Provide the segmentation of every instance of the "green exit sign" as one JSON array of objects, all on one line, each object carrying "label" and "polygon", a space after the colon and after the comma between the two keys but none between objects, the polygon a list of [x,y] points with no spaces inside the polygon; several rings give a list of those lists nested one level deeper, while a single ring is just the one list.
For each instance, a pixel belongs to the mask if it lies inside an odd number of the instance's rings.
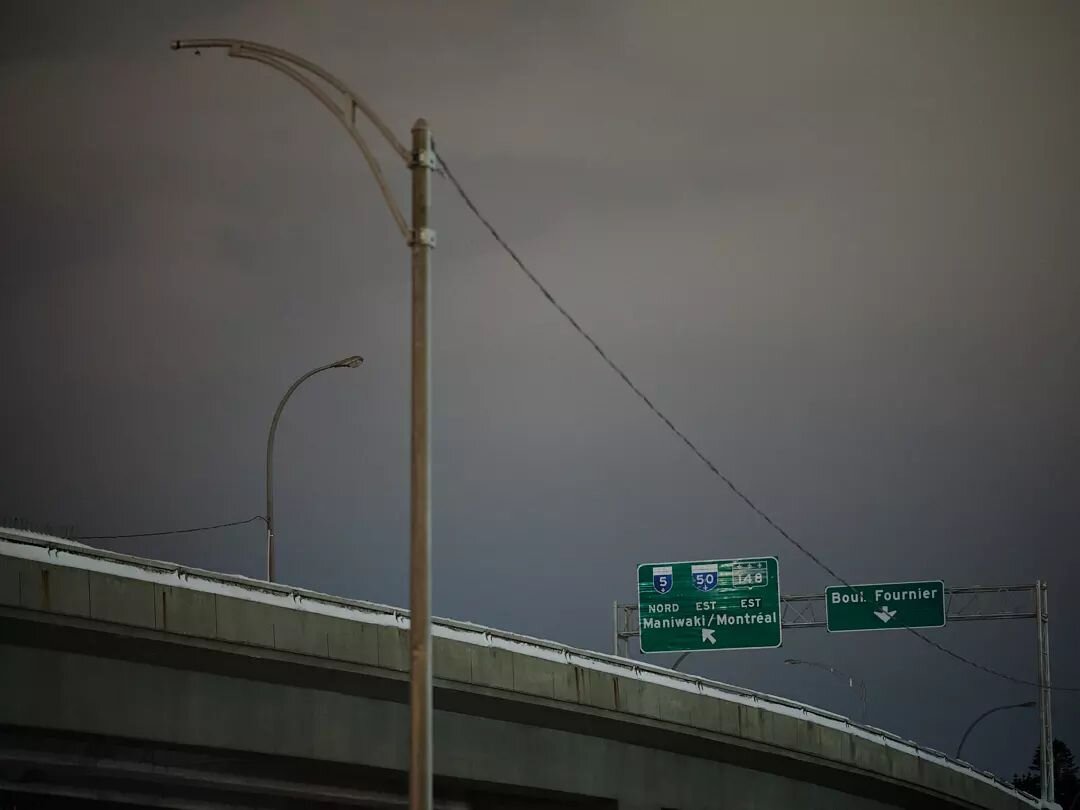
[{"label": "green exit sign", "polygon": [[827,587],[825,592],[827,631],[842,632],[895,629],[943,627],[946,623],[944,585],[941,580],[933,581],[886,583]]},{"label": "green exit sign", "polygon": [[762,648],[778,647],[781,643],[781,623],[778,563],[775,556],[721,560],[643,564],[638,566],[640,648],[646,653]]}]

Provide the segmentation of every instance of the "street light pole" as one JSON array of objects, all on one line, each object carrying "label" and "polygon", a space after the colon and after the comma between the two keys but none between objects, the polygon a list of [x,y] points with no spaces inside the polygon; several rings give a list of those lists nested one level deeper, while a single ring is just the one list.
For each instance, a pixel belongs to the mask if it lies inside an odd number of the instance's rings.
[{"label": "street light pole", "polygon": [[267,442],[266,459],[266,516],[267,538],[266,577],[268,582],[273,582],[275,574],[273,485],[273,452],[277,426],[282,412],[287,402],[297,388],[309,378],[321,372],[335,368],[357,368],[364,360],[359,356],[351,356],[342,360],[319,367],[309,371],[296,380],[287,390],[277,406],[271,423]]},{"label": "street light pole", "polygon": [[1035,595],[1038,649],[1037,669],[1039,681],[1041,799],[1051,803],[1055,797],[1055,776],[1051,704],[1049,642],[1047,603],[1047,587],[1043,581],[1037,580],[1035,586]]},{"label": "street light pole", "polygon": [[985,711],[973,720],[964,733],[957,748],[956,753],[954,758],[959,759],[966,740],[974,728],[987,717],[994,713],[1006,710],[1021,708],[1032,708],[1037,705],[1035,701],[1028,701],[1022,703],[998,706]]},{"label": "street light pole", "polygon": [[824,670],[847,681],[849,686],[856,690],[861,702],[861,722],[866,724],[868,713],[868,696],[865,681],[858,679],[839,670],[829,665],[818,662],[791,658],[785,660],[784,664],[808,666]]},{"label": "street light pole", "polygon": [[[410,495],[410,810],[432,810],[432,678],[430,612],[430,426],[429,401],[430,379],[429,356],[429,260],[436,239],[428,218],[430,203],[430,175],[437,163],[427,122],[420,118],[413,127],[411,151],[404,146],[362,98],[337,77],[312,62],[284,50],[249,40],[219,38],[172,41],[172,49],[226,48],[230,57],[252,60],[272,68],[305,88],[336,118],[360,150],[402,235],[412,250],[412,365]],[[365,116],[412,172],[412,226],[411,230],[382,173],[381,167],[357,126],[357,112]]]},{"label": "street light pole", "polygon": [[429,264],[435,236],[428,226],[430,195],[430,174],[435,165],[428,123],[419,118],[412,129],[412,230],[410,236],[412,279],[411,493],[410,530],[410,757],[409,786],[411,810],[429,810],[432,805],[432,676],[430,610],[430,424],[429,401],[430,375],[429,350],[430,314],[428,302],[430,290]]}]

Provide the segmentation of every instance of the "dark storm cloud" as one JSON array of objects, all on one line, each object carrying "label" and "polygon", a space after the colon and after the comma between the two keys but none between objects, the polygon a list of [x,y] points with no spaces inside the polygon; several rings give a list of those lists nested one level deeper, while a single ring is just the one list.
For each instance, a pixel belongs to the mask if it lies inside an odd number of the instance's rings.
[{"label": "dark storm cloud", "polygon": [[[551,288],[671,417],[782,523],[853,580],[941,577],[954,586],[1050,579],[1056,681],[1080,685],[1070,627],[1080,616],[1066,573],[1077,569],[1078,358],[1080,125],[1073,83],[1080,72],[1080,15],[1064,4],[519,3],[417,4],[6,4],[0,73],[3,272],[0,301],[8,455],[0,479],[0,512],[106,533],[217,522],[262,512],[262,456],[269,417],[284,388],[306,369],[357,351],[368,358],[362,369],[319,376],[290,401],[278,436],[276,480],[282,578],[324,591],[404,604],[407,519],[407,255],[358,154],[330,117],[286,80],[252,64],[167,50],[172,37],[215,35],[260,39],[312,57],[361,91],[403,138],[417,115],[431,119],[440,147],[481,205]],[[612,599],[631,599],[633,565],[650,560],[778,553],[785,592],[817,592],[828,580],[728,493],[631,395],[522,277],[445,187],[436,185],[433,508],[436,612],[606,650]],[[784,650],[689,659],[695,671],[852,712],[851,696],[834,683],[781,665],[784,656],[824,659],[870,683],[873,723],[946,750],[985,706],[1030,698],[1030,691],[978,674],[903,636],[840,638],[789,632]],[[137,552],[257,576],[263,567],[258,524],[219,533],[125,544]],[[994,667],[1033,677],[1033,627],[947,627],[934,637]],[[1024,765],[1037,736],[1030,716],[997,717],[995,731],[969,743],[970,757],[1005,774]],[[1057,731],[1075,743],[1076,700],[1057,697]],[[408,179],[379,146],[400,200]]]}]

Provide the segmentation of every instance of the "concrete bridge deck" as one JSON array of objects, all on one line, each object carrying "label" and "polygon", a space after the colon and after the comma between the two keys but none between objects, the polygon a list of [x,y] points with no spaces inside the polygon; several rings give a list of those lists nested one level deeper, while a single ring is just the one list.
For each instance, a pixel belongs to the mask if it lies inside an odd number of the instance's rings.
[{"label": "concrete bridge deck", "polygon": [[[0,546],[0,794],[108,801],[160,807],[398,807],[403,805],[407,748],[407,611],[109,552],[53,538],[3,530]],[[443,808],[582,806],[658,810],[973,808],[1008,810],[1041,806],[994,777],[896,736],[802,704],[620,658],[459,622],[437,620],[434,627],[436,797]]]}]

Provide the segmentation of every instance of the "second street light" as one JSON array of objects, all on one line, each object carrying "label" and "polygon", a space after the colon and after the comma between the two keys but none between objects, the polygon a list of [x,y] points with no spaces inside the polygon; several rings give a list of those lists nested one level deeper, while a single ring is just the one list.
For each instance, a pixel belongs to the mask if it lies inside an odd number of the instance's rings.
[{"label": "second street light", "polygon": [[356,368],[364,362],[362,357],[355,355],[339,361],[318,367],[309,371],[297,379],[287,390],[277,406],[271,423],[267,442],[266,457],[266,500],[267,552],[266,561],[267,581],[274,582],[275,572],[273,482],[273,454],[276,431],[281,414],[287,402],[297,388],[309,378],[321,372],[335,368]]},{"label": "second street light", "polygon": [[1036,701],[1028,701],[1022,703],[997,706],[985,711],[973,720],[964,733],[960,741],[956,751],[955,758],[959,759],[965,743],[968,737],[977,725],[989,716],[997,712],[1014,709],[1025,708],[1033,708],[1037,705]]},{"label": "second street light", "polygon": [[[430,588],[430,421],[429,412],[430,254],[435,245],[435,233],[429,226],[430,176],[437,163],[429,127],[422,117],[413,125],[411,150],[406,148],[365,101],[337,77],[312,62],[290,52],[261,43],[237,39],[217,38],[172,41],[172,49],[226,49],[230,57],[253,61],[274,69],[303,87],[336,118],[360,150],[380,190],[399,231],[411,251],[411,328],[410,505],[409,637],[410,653],[410,694],[409,810],[432,810],[432,680]],[[367,119],[411,172],[411,229],[384,178],[380,164],[357,126],[358,113]]]}]

